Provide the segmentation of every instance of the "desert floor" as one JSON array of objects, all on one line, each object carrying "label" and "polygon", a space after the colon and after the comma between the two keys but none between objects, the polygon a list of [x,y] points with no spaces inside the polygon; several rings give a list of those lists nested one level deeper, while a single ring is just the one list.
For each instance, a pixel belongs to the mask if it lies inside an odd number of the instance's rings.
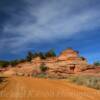
[{"label": "desert floor", "polygon": [[69,82],[66,80],[62,80],[46,79],[41,79],[29,77],[9,77],[8,80],[8,82],[4,88],[0,90],[0,100],[100,100],[100,91],[93,89],[82,86],[79,86]]}]

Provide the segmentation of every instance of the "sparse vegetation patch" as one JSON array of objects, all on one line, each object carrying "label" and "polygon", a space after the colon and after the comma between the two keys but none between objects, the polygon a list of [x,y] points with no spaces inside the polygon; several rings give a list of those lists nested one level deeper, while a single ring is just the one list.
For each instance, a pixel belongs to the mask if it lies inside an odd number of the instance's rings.
[{"label": "sparse vegetation patch", "polygon": [[82,76],[83,75],[79,76],[69,76],[68,79],[69,80],[72,82],[73,82],[79,85],[83,85],[89,87],[100,90],[100,77],[90,76],[84,76],[86,75]]},{"label": "sparse vegetation patch", "polygon": [[97,61],[95,62],[94,63],[95,66],[100,66],[100,61]]}]

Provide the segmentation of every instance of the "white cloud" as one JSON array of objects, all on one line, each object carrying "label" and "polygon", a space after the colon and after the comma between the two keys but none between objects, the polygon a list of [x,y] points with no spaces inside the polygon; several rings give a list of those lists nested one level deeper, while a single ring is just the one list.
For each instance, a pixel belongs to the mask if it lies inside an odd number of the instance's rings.
[{"label": "white cloud", "polygon": [[[29,4],[29,7],[25,10],[30,14],[25,16],[25,13],[21,19],[19,20],[22,20],[18,26],[14,25],[12,21],[8,21],[10,22],[6,24],[3,31],[4,33],[13,34],[20,34],[23,36],[18,38],[13,42],[11,42],[11,48],[16,48],[24,46],[26,46],[31,42],[35,43],[48,42],[54,42],[58,40],[59,39],[68,38],[74,35],[76,35],[82,31],[92,30],[93,28],[100,27],[100,16],[99,9],[98,9],[95,7],[91,7],[91,6],[87,9],[84,8],[87,7],[87,6],[89,2],[86,0],[75,0],[78,2],[76,2],[72,0],[59,0],[59,3],[58,0],[53,0],[46,2],[45,2],[40,5],[35,7],[32,5],[32,1],[26,0]],[[15,19],[20,18],[19,16],[21,15],[16,15],[15,13]],[[36,22],[32,22],[32,18],[33,19],[36,18]]]}]

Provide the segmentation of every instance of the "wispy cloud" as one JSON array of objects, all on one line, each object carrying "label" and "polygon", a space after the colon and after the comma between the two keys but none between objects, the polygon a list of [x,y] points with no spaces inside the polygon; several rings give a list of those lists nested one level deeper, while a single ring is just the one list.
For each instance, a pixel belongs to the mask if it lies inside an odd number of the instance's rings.
[{"label": "wispy cloud", "polygon": [[[11,37],[7,38],[7,37],[1,39],[1,41],[0,45],[2,45],[2,47],[8,43],[9,43],[9,49],[10,47],[12,51],[15,50],[16,50],[17,52],[18,48],[23,49],[23,47],[27,47],[29,43],[33,43],[35,44],[49,42],[55,42],[59,40],[60,39],[65,39],[75,36],[73,35],[83,34],[80,32],[92,30],[96,28],[100,27],[100,15],[99,10],[100,2],[98,3],[97,1],[99,0],[40,0],[20,0],[23,1],[27,6],[24,7],[24,10],[18,11],[16,11],[21,13],[17,13],[13,11],[10,13],[12,17],[9,21],[8,19],[7,22],[3,25],[3,29],[2,33],[6,35],[8,34],[13,35],[15,34],[19,35],[16,39],[16,37]],[[17,51],[16,49],[17,47]]]}]

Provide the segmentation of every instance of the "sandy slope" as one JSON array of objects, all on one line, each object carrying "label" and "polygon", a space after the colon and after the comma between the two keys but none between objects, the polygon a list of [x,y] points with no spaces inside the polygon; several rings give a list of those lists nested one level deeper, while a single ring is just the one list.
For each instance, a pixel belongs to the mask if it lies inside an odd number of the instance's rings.
[{"label": "sandy slope", "polygon": [[2,90],[0,92],[0,100],[100,100],[100,92],[96,90],[80,86],[75,85],[70,83],[65,80],[58,80],[42,79],[32,78],[26,77],[28,78],[24,77],[11,77],[13,78],[9,78],[9,82],[7,86]]}]

